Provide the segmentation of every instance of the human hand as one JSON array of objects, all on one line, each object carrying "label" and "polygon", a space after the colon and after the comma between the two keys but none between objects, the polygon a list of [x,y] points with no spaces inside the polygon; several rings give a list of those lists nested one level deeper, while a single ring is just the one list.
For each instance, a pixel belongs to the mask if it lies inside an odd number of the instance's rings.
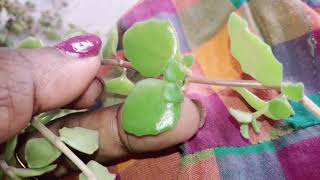
[{"label": "human hand", "polygon": [[[81,108],[91,107],[103,93],[103,87],[100,81],[95,77],[100,66],[100,61],[98,56],[101,45],[101,41],[96,36],[90,35],[85,35],[72,38],[56,46],[56,48],[45,48],[33,50],[15,50],[4,48],[0,49],[0,117],[0,143],[19,132],[26,127],[33,115],[50,110],[64,107]],[[137,137],[126,133],[121,126],[121,105],[103,109],[93,112],[82,113],[65,117],[55,121],[49,126],[56,134],[58,129],[64,126],[70,127],[79,126],[99,131],[100,141],[100,146],[97,156],[101,160],[110,160],[122,157],[132,152],[156,151],[183,142],[192,136],[197,130],[199,126],[200,116],[196,105],[186,97],[182,107],[182,116],[176,127],[169,131],[156,136],[151,136]]]}]

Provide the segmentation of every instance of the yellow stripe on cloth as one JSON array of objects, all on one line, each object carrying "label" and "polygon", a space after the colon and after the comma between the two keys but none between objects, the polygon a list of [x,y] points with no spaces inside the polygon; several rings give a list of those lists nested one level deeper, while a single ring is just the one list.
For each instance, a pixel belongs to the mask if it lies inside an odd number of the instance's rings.
[{"label": "yellow stripe on cloth", "polygon": [[[237,79],[241,79],[242,70],[241,72],[239,63],[234,59],[230,53],[230,40],[226,24],[214,37],[204,44],[198,48],[194,49],[193,50],[202,69],[205,76],[211,78],[230,80]],[[213,86],[213,91],[219,91],[225,87],[221,87]]]}]

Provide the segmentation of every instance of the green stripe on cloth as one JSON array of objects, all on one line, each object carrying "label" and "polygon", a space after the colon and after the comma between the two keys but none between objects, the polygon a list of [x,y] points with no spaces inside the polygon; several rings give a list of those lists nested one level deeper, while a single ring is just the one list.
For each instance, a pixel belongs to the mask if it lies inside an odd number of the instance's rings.
[{"label": "green stripe on cloth", "polygon": [[214,37],[215,33],[216,33],[227,23],[230,13],[237,9],[235,7],[229,0],[202,0],[192,6],[188,7],[177,12],[183,29],[190,47],[195,48],[199,47],[209,40]]},{"label": "green stripe on cloth", "polygon": [[274,152],[275,150],[275,149],[274,145],[270,142],[266,143],[264,143],[250,146],[240,147],[223,147],[214,149],[214,153],[218,158],[218,156],[235,155],[242,155],[253,154],[257,154],[267,152]]},{"label": "green stripe on cloth", "polygon": [[238,8],[243,4],[248,2],[250,0],[231,0],[232,4],[237,8]]},{"label": "green stripe on cloth", "polygon": [[[286,122],[291,126],[296,129],[299,129],[309,127],[315,125],[320,124],[320,120],[316,117],[308,110],[301,104],[296,102],[291,102],[292,107],[293,107],[296,114],[292,117],[287,120]],[[320,93],[316,93],[318,94],[312,95],[311,94],[310,99],[319,106],[320,106]]]},{"label": "green stripe on cloth", "polygon": [[209,157],[213,156],[212,149],[208,149],[208,150],[201,151],[200,153],[193,154],[185,156],[183,158],[181,162],[181,165],[182,167],[191,165],[192,164],[196,163],[202,160],[208,159]]}]

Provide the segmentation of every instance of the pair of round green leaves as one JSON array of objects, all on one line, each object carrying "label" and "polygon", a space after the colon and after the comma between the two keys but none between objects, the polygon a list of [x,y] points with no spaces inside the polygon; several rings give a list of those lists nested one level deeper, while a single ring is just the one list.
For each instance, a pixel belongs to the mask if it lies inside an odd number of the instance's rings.
[{"label": "pair of round green leaves", "polygon": [[152,135],[156,135],[173,128],[180,117],[181,103],[184,97],[180,86],[184,78],[184,72],[179,66],[179,62],[176,60],[180,54],[178,53],[179,47],[176,33],[172,25],[167,21],[162,21],[153,19],[148,21],[137,23],[133,26],[124,34],[123,41],[124,52],[129,61],[132,63],[133,68],[139,72],[143,77],[157,77],[164,73],[165,81],[154,79],[146,79],[138,82],[128,96],[124,105],[122,124],[126,131],[137,136]]},{"label": "pair of round green leaves", "polygon": [[137,136],[152,135],[156,135],[174,127],[178,119],[180,118],[181,104],[184,98],[180,87],[174,83],[169,82],[156,79],[144,79],[146,80],[139,81],[134,88],[127,98],[124,105],[122,123],[124,129],[129,133],[133,134]]},{"label": "pair of round green leaves", "polygon": [[[61,151],[59,150],[45,138],[36,138],[28,141],[26,145],[25,152],[25,158],[29,168],[44,168],[53,163],[56,159],[60,157]],[[98,131],[83,128],[79,127],[69,128],[64,127],[59,130],[60,138],[63,142],[67,144],[74,149],[86,154],[92,154],[98,149],[99,143],[99,136]]]}]

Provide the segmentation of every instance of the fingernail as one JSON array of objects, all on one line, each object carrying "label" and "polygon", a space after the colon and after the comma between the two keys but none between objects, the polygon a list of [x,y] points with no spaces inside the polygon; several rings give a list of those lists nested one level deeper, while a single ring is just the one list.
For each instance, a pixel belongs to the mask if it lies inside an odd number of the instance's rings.
[{"label": "fingernail", "polygon": [[101,40],[98,36],[91,34],[85,34],[87,35],[82,35],[73,37],[62,42],[56,45],[55,47],[63,52],[63,53],[73,57],[80,58],[84,58],[88,57],[97,56],[99,53],[101,48],[101,44],[102,44]]},{"label": "fingernail", "polygon": [[199,130],[200,129],[205,125],[205,123],[207,115],[207,110],[205,106],[202,102],[198,97],[199,96],[197,96],[193,94],[189,94],[188,97],[194,102],[197,107],[200,114]]}]

